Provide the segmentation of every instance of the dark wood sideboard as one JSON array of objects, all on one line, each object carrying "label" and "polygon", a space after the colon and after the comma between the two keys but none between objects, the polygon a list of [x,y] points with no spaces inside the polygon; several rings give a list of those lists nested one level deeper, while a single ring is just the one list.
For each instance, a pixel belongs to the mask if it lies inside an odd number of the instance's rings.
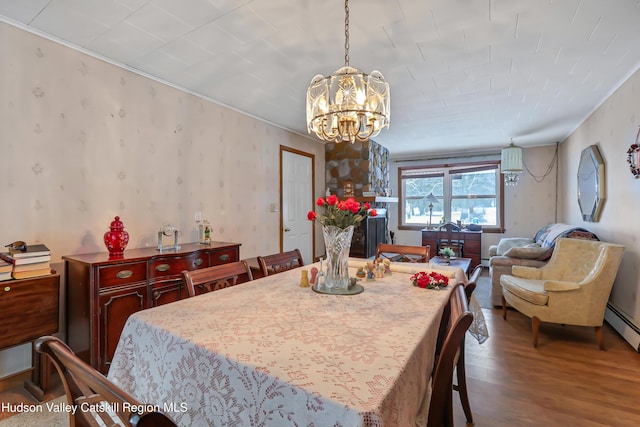
[{"label": "dark wood sideboard", "polygon": [[[471,269],[481,263],[481,247],[482,231],[471,231],[464,230],[460,231],[452,231],[452,239],[462,240],[464,244],[463,250],[465,258],[471,258]],[[422,245],[430,245],[430,256],[433,257],[437,255],[437,230],[429,230],[425,228],[421,230],[422,236]]]},{"label": "dark wood sideboard", "polygon": [[[32,278],[4,281],[0,282],[0,350],[31,342],[44,335],[50,335],[59,332],[59,311],[60,277],[59,273]],[[41,402],[43,399],[43,390],[46,391],[49,375],[49,363],[41,363],[41,355],[33,351],[33,361],[32,378],[25,383],[25,388]]]},{"label": "dark wood sideboard", "polygon": [[181,245],[179,250],[166,250],[161,252],[155,248],[126,249],[123,258],[110,259],[108,252],[63,256],[65,266],[67,313],[67,341],[72,350],[102,373],[107,372],[124,325],[129,315],[141,310],[176,301],[188,297],[180,272],[239,261],[239,243],[213,242],[208,245],[193,243]]}]

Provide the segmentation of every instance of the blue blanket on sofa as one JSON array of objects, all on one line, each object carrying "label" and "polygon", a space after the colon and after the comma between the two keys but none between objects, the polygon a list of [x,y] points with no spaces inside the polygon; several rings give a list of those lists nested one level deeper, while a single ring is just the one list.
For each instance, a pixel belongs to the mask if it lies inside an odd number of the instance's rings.
[{"label": "blue blanket on sofa", "polygon": [[534,241],[542,247],[546,247],[553,248],[557,239],[563,237],[576,238],[580,238],[592,240],[600,240],[595,234],[584,228],[561,223],[556,223],[554,224],[550,224],[544,227],[535,234]]}]

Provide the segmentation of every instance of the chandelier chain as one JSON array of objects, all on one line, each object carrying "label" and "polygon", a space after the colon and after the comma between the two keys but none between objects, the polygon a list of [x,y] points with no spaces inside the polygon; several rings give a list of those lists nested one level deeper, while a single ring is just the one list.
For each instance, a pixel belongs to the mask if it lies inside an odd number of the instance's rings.
[{"label": "chandelier chain", "polygon": [[556,147],[554,155],[545,173],[544,174],[539,176],[535,175],[531,172],[526,164],[523,158],[523,165],[528,174],[532,177],[533,177],[536,182],[539,183],[543,182],[544,180],[552,171],[556,162],[558,154],[558,148],[559,142],[556,142]]},{"label": "chandelier chain", "polygon": [[345,66],[349,66],[349,59],[350,61],[349,54],[349,11],[348,0],[345,0]]}]

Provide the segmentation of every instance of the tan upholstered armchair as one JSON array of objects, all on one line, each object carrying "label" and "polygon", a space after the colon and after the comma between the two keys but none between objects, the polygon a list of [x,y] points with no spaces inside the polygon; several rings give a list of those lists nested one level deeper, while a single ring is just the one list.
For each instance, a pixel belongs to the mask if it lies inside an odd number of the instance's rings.
[{"label": "tan upholstered armchair", "polygon": [[623,254],[624,246],[597,241],[561,238],[557,243],[551,259],[544,267],[538,268],[514,266],[511,275],[502,275],[500,279],[503,293],[503,317],[506,321],[506,303],[532,319],[533,343],[537,347],[539,325],[540,321],[552,323],[594,327],[598,344],[604,350],[601,327],[603,323],[605,309]]}]

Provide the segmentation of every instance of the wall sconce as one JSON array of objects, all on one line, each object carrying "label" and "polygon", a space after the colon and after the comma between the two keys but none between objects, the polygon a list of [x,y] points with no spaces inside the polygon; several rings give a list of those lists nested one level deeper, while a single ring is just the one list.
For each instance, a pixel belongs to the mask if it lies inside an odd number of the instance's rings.
[{"label": "wall sconce", "polygon": [[509,186],[513,186],[517,185],[519,178],[519,174],[522,173],[522,149],[516,146],[511,142],[510,146],[502,149],[501,154],[501,171],[504,175],[505,185]]}]

